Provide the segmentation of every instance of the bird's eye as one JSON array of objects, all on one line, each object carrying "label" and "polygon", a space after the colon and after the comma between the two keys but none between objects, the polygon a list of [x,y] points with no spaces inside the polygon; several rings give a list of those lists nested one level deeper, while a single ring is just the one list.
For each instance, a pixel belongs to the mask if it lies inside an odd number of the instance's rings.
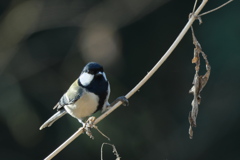
[{"label": "bird's eye", "polygon": [[92,70],[88,70],[87,73],[91,74],[95,74],[94,73]]}]

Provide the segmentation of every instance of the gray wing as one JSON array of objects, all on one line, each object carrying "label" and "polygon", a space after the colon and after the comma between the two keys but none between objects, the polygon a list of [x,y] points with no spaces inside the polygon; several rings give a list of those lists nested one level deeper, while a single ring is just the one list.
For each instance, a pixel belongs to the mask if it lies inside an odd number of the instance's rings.
[{"label": "gray wing", "polygon": [[58,110],[62,108],[66,105],[72,104],[78,100],[82,95],[84,91],[84,90],[85,89],[78,85],[77,79],[70,87],[66,93],[62,96],[60,100],[53,109],[56,109],[57,107],[57,111]]}]

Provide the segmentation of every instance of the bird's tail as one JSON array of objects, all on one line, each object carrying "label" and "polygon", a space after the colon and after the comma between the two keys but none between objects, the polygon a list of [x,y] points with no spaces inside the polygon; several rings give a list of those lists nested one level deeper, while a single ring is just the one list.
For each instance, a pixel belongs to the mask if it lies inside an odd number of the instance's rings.
[{"label": "bird's tail", "polygon": [[67,113],[64,109],[62,110],[60,110],[47,120],[39,129],[40,130],[45,129],[43,128],[49,127],[56,121]]}]

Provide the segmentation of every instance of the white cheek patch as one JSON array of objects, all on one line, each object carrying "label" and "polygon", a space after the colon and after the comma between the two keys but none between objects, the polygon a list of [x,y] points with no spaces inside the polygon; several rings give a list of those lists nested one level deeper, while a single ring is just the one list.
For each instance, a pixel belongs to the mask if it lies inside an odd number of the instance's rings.
[{"label": "white cheek patch", "polygon": [[80,76],[80,81],[83,86],[86,86],[90,84],[94,77],[94,75],[87,73],[82,73]]}]

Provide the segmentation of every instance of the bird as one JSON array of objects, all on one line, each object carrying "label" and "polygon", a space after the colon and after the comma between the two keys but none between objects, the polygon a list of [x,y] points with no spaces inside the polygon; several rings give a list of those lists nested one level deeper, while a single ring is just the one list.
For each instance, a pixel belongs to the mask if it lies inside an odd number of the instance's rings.
[{"label": "bird", "polygon": [[52,125],[56,121],[68,113],[68,114],[77,119],[80,123],[85,124],[83,121],[85,118],[90,116],[94,113],[101,110],[103,112],[107,110],[110,105],[108,101],[110,93],[110,84],[107,78],[102,66],[95,62],[89,62],[83,69],[80,75],[72,84],[69,88],[63,95],[53,109],[57,110],[57,112],[44,123],[42,125],[39,129],[41,130]]}]

